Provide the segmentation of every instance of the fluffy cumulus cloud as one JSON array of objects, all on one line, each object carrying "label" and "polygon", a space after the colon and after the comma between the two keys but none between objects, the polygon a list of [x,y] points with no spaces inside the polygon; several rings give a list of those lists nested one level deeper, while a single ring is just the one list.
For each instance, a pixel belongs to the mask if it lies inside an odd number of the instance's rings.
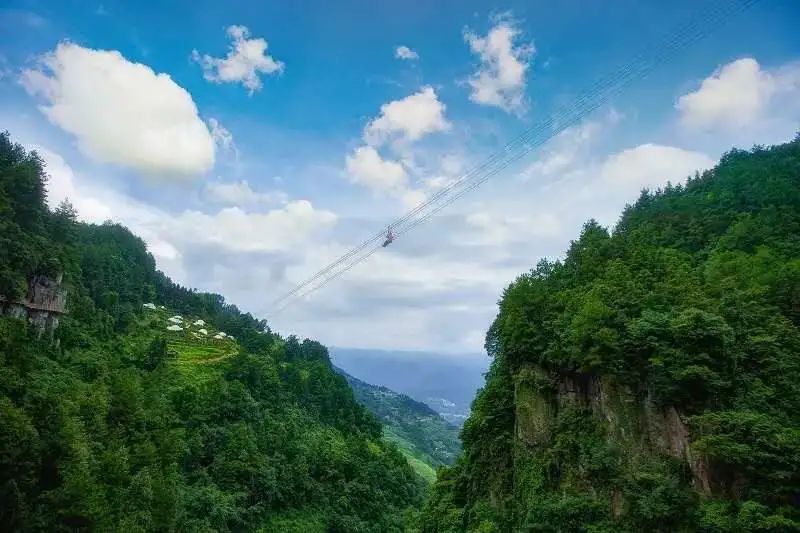
[{"label": "fluffy cumulus cloud", "polygon": [[670,146],[647,143],[611,155],[603,163],[599,174],[604,185],[621,191],[631,197],[643,188],[654,189],[664,186],[669,180],[674,184],[682,181],[697,172],[714,166],[714,160],[702,153]]},{"label": "fluffy cumulus cloud", "polygon": [[415,51],[406,46],[402,45],[395,48],[395,58],[406,60],[416,60],[420,57]]},{"label": "fluffy cumulus cloud", "polygon": [[490,29],[487,35],[482,37],[469,30],[465,30],[464,37],[471,50],[478,58],[480,63],[476,72],[469,78],[468,83],[471,88],[470,98],[474,103],[498,107],[508,112],[522,113],[528,108],[525,96],[526,78],[530,60],[535,50],[532,43],[519,43],[520,32],[513,20],[506,16],[496,20],[495,26]]},{"label": "fluffy cumulus cloud", "polygon": [[[574,227],[576,232],[582,222],[592,217],[607,225],[614,224],[625,204],[634,202],[642,189],[657,190],[670,182],[674,184],[682,183],[690,176],[713,166],[715,161],[704,153],[663,144],[644,143],[608,153],[602,146],[603,138],[618,124],[622,116],[612,111],[606,115],[569,128],[549,142],[534,156],[536,160],[523,171],[520,177],[531,186],[540,188],[538,195],[548,200],[538,206],[546,212],[559,212],[559,218],[565,228]],[[573,235],[565,234],[564,242]]]},{"label": "fluffy cumulus cloud", "polygon": [[213,139],[205,123],[199,118],[197,108],[190,94],[164,73],[157,74],[149,66],[129,61],[116,51],[94,50],[64,41],[52,52],[40,57],[38,65],[21,73],[20,82],[30,94],[41,97],[45,103],[39,108],[51,122],[75,136],[82,151],[93,159],[126,166],[151,175],[184,177],[202,174],[212,167],[215,155]]},{"label": "fluffy cumulus cloud", "polygon": [[264,252],[291,251],[294,244],[304,242],[313,234],[335,223],[337,218],[335,214],[329,211],[316,209],[307,199],[288,202],[285,206],[262,213],[249,213],[238,207],[225,208],[213,214],[209,214],[197,211],[186,211],[163,222],[163,234],[183,248],[193,245],[210,245],[237,252]]},{"label": "fluffy cumulus cloud", "polygon": [[413,142],[431,133],[445,131],[450,128],[450,124],[445,117],[446,106],[439,99],[434,89],[427,85],[418,92],[401,99],[381,105],[379,116],[369,122],[364,131],[364,140],[370,145],[379,145],[391,139],[396,139]]},{"label": "fluffy cumulus cloud", "polygon": [[555,214],[547,212],[536,212],[528,214],[509,215],[497,213],[475,212],[466,216],[465,221],[468,228],[476,230],[468,236],[469,241],[497,246],[515,243],[519,244],[533,237],[542,237],[558,235],[561,229],[561,224]]},{"label": "fluffy cumulus cloud", "polygon": [[[337,225],[338,217],[331,211],[319,208],[306,200],[286,201],[283,205],[252,212],[241,205],[203,211],[187,209],[174,212],[158,208],[111,189],[103,183],[94,183],[74,170],[60,155],[46,148],[35,146],[45,162],[48,175],[48,201],[52,207],[67,198],[76,206],[80,220],[99,224],[109,219],[124,224],[144,239],[161,269],[181,283],[226,293],[228,286],[237,287],[237,278],[261,284],[262,280],[253,280],[247,273],[261,272],[260,266],[266,265],[269,279],[282,279],[285,268],[292,264],[305,264],[307,254],[316,250],[319,238]],[[246,182],[240,182],[236,188],[227,188],[222,183],[212,190],[219,196],[245,204],[249,201],[264,202],[264,198],[250,189]],[[267,311],[263,304],[263,293],[259,293],[259,300],[237,299],[263,314]],[[223,278],[219,272],[229,272],[230,276]],[[272,295],[278,289],[270,288],[268,292]]]},{"label": "fluffy cumulus cloud", "polygon": [[250,38],[250,33],[247,27],[239,25],[232,25],[227,28],[226,32],[232,41],[229,47],[229,52],[225,58],[217,58],[207,54],[201,55],[196,49],[192,53],[192,58],[201,65],[206,80],[217,83],[240,83],[248,90],[251,95],[262,88],[261,74],[274,74],[281,73],[284,69],[284,63],[274,58],[267,53],[268,43],[264,38]]},{"label": "fluffy cumulus cloud", "polygon": [[386,193],[404,191],[407,186],[407,176],[406,171],[402,164],[396,161],[383,159],[376,149],[371,146],[362,146],[355,149],[352,154],[346,157],[346,171],[352,182],[367,187],[375,192]]},{"label": "fluffy cumulus cloud", "polygon": [[213,181],[206,184],[204,191],[204,197],[210,202],[219,204],[244,207],[255,207],[267,205],[284,204],[288,203],[288,197],[285,192],[279,191],[260,192],[253,189],[246,179],[241,181],[229,182]]},{"label": "fluffy cumulus cloud", "polygon": [[[414,144],[430,134],[447,131],[452,127],[445,116],[446,106],[440,101],[433,87],[425,86],[415,93],[403,98],[382,105],[378,116],[368,122],[363,131],[362,137],[365,144],[355,149],[345,160],[345,171],[351,182],[368,188],[376,193],[397,197],[406,207],[413,207],[425,199],[425,191],[411,186],[410,177],[421,172],[414,164]],[[427,178],[421,178],[423,187]]]},{"label": "fluffy cumulus cloud", "polygon": [[800,117],[800,63],[791,63],[772,69],[764,69],[755,58],[742,58],[723,66],[701,82],[699,88],[678,98],[675,106],[679,113],[681,122],[687,129],[726,133],[735,137],[744,130],[755,132],[758,138],[762,139],[772,131],[778,137],[768,141],[784,141]]},{"label": "fluffy cumulus cloud", "polygon": [[93,194],[79,184],[75,173],[70,165],[65,161],[61,155],[44,147],[36,145],[31,147],[41,156],[45,164],[45,169],[47,176],[46,194],[48,206],[53,210],[63,201],[68,201],[78,210],[81,220],[94,223],[100,223],[113,217],[113,203],[108,203],[107,198]]}]

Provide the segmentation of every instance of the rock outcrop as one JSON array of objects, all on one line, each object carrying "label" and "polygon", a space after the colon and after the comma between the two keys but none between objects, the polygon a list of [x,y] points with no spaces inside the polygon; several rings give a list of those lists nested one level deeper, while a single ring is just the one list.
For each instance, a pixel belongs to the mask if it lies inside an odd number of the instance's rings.
[{"label": "rock outcrop", "polygon": [[10,301],[0,295],[0,314],[20,318],[26,318],[38,330],[39,334],[46,334],[51,336],[58,326],[60,317],[66,313],[66,290],[62,285],[62,276],[59,275],[55,278],[40,275],[31,278],[25,298],[18,300]]},{"label": "rock outcrop", "polygon": [[617,447],[626,451],[626,455],[632,462],[640,457],[655,454],[664,454],[685,462],[691,471],[693,487],[700,493],[711,495],[724,490],[712,477],[712,469],[705,459],[692,452],[690,445],[690,432],[686,422],[686,417],[673,407],[657,406],[647,390],[637,391],[616,382],[611,377],[582,375],[560,376],[554,378],[536,366],[529,365],[522,368],[515,377],[516,435],[518,453],[524,454],[526,449],[549,444],[553,422],[557,413],[568,406],[576,406],[590,409],[593,415],[605,423],[608,437]]}]

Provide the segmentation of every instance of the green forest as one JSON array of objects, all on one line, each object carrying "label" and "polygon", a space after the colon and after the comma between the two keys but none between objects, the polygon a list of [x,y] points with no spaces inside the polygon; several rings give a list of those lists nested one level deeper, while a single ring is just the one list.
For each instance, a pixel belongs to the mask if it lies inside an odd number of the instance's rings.
[{"label": "green forest", "polygon": [[435,480],[437,467],[452,464],[460,451],[459,430],[427,405],[409,397],[386,388],[369,384],[350,375],[341,369],[337,369],[347,380],[352,389],[356,399],[382,422],[384,438],[395,444],[419,475],[431,482]]},{"label": "green forest", "polygon": [[561,261],[543,261],[512,283],[503,293],[498,314],[486,335],[486,349],[494,361],[462,432],[463,452],[455,465],[441,471],[420,523],[421,531],[638,532],[642,531],[767,532],[800,531],[800,135],[787,145],[728,151],[715,168],[655,192],[644,191],[624,212],[612,232],[590,220]]},{"label": "green forest", "polygon": [[381,439],[381,423],[356,402],[345,378],[334,371],[325,348],[317,342],[277,336],[261,321],[229,304],[219,295],[200,293],[177,285],[158,271],[142,240],[117,224],[89,225],[77,222],[73,208],[66,203],[51,212],[46,205],[46,175],[40,157],[15,144],[7,133],[0,135],[0,293],[7,303],[23,299],[32,277],[63,277],[68,309],[53,337],[27,324],[25,318],[0,317],[0,531],[219,531],[318,532],[403,531],[406,515],[421,504],[425,485],[394,446]]}]

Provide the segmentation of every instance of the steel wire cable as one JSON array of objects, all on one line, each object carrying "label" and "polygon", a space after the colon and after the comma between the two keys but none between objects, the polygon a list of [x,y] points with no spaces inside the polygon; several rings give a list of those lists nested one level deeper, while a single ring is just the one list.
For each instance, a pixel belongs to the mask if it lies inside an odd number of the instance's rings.
[{"label": "steel wire cable", "polygon": [[[643,52],[637,54],[636,59],[617,73],[595,83],[591,89],[572,102],[570,109],[562,110],[539,124],[523,132],[488,159],[389,225],[396,229],[397,237],[410,231],[426,221],[452,203],[488,180],[549,140],[581,120],[607,103],[609,99],[633,81],[645,77],[655,66],[668,60],[671,53],[691,45],[707,36],[714,29],[709,29],[709,22],[721,22],[750,7],[759,0],[736,0],[732,3],[721,1],[700,18],[696,18],[666,42],[662,43],[654,56],[648,58]],[[312,293],[346,272],[381,249],[382,245],[367,248],[386,234],[381,230],[297,286],[275,302],[282,303],[275,311],[280,312],[294,302]],[[418,218],[413,218],[433,204],[439,204]],[[534,141],[535,136],[543,132],[549,132],[542,138]],[[509,154],[513,148],[522,143],[520,150]],[[484,173],[479,171],[491,167]],[[321,278],[321,283],[313,284]]]}]

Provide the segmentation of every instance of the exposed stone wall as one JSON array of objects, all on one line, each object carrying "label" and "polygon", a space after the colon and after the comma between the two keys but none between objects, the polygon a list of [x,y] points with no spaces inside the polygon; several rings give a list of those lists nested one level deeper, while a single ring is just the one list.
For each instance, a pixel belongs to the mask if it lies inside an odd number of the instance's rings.
[{"label": "exposed stone wall", "polygon": [[44,276],[35,276],[30,280],[26,297],[20,301],[8,301],[0,296],[0,314],[17,318],[25,318],[42,334],[52,335],[59,324],[59,317],[66,312],[66,289],[61,285],[62,278],[60,274],[55,278]]},{"label": "exposed stone wall", "polygon": [[55,279],[44,276],[35,276],[30,282],[26,300],[31,307],[35,307],[58,313],[64,313],[66,309],[66,290],[61,286],[62,276],[58,275]]},{"label": "exposed stone wall", "polygon": [[[609,438],[625,451],[631,460],[638,456],[662,453],[685,461],[691,470],[695,489],[703,494],[711,494],[722,490],[713,479],[713,470],[706,460],[692,452],[690,445],[690,432],[685,419],[674,407],[663,408],[656,405],[646,390],[636,391],[615,382],[612,378],[586,375],[560,376],[555,379],[534,365],[527,365],[517,373],[515,382],[516,438],[522,449],[545,445],[550,438],[553,422],[558,411],[572,404],[590,408],[597,417],[605,422]],[[550,387],[541,385],[550,382]]]}]

